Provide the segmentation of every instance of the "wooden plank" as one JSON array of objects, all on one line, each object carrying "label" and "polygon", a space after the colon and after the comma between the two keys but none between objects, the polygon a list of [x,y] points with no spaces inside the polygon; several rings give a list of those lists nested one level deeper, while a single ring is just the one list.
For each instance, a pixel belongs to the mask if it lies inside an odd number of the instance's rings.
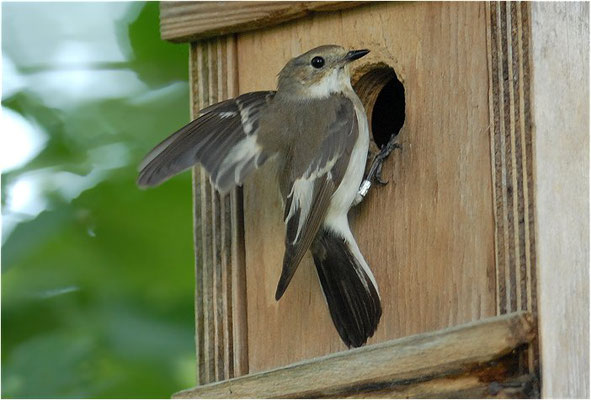
[{"label": "wooden plank", "polygon": [[[384,304],[384,312],[378,330],[368,343],[377,343],[418,333],[436,330],[496,315],[496,297],[494,231],[488,101],[488,78],[486,12],[484,3],[376,3],[342,12],[311,16],[289,24],[238,35],[238,61],[241,92],[275,88],[277,73],[289,58],[321,44],[338,43],[348,48],[369,48],[371,53],[352,66],[356,72],[381,62],[392,66],[406,89],[406,121],[399,135],[403,150],[392,153],[384,167],[383,175],[391,184],[373,189],[361,205],[351,211],[350,220],[361,251],[374,272]],[[273,184],[273,171],[265,168],[247,180],[244,187],[250,372],[257,372],[346,349],[332,324],[318,281],[311,257],[306,255],[283,298],[278,303],[274,299],[284,248],[284,229],[281,201]],[[260,53],[264,49],[265,62],[251,55]]]},{"label": "wooden plank", "polygon": [[[197,383],[202,384],[231,378],[248,373],[244,262],[241,189],[237,189],[222,197],[213,188],[206,173],[199,167],[194,172],[194,203],[196,254],[196,342],[198,366]],[[201,108],[236,95],[236,42],[233,35],[193,44],[191,48],[191,82],[192,116],[196,115]]]},{"label": "wooden plank", "polygon": [[240,32],[272,26],[317,12],[330,11],[350,8],[365,3],[361,2],[333,1],[321,2],[246,1],[240,2],[203,2],[165,1],[160,3],[160,19],[161,35],[163,39],[178,42],[182,42]]},{"label": "wooden plank", "polygon": [[[201,196],[200,173],[199,168],[191,168],[192,178],[193,218],[194,240],[195,270],[195,298],[194,302],[195,316],[195,338],[196,360],[196,383],[201,384],[205,382],[204,375],[204,371],[201,367],[205,364],[204,343],[204,303],[203,305],[204,293],[203,280],[198,278],[203,275],[203,258],[201,254],[201,245],[203,241],[201,223],[201,214],[200,210],[203,200]],[[189,61],[189,82],[191,83],[190,98],[190,109],[191,119],[194,119],[198,111],[196,104],[199,104],[198,93],[193,89],[194,83],[197,79],[196,70],[196,54],[191,50]]]},{"label": "wooden plank", "polygon": [[589,3],[531,3],[531,39],[533,123],[535,130],[535,168],[536,184],[537,260],[539,284],[539,318],[541,356],[542,396],[550,398],[589,398],[589,135]]},{"label": "wooden plank", "polygon": [[496,249],[496,274],[498,283],[497,300],[497,312],[501,314],[518,310],[536,311],[536,305],[532,300],[535,296],[535,239],[532,234],[535,224],[532,211],[534,206],[533,186],[531,110],[529,102],[529,11],[527,3],[496,3],[487,3],[487,24],[489,55],[489,95],[493,192],[496,227],[495,237]]},{"label": "wooden plank", "polygon": [[[232,308],[231,323],[233,327],[233,337],[232,344],[233,357],[233,376],[241,376],[248,373],[247,313],[246,300],[246,280],[245,265],[243,201],[242,188],[237,188],[230,192],[229,202],[231,225],[231,243],[230,247],[232,260],[231,277],[231,288],[230,293]],[[234,35],[227,35],[225,82],[227,86],[227,97],[234,97],[238,95],[237,45]]]},{"label": "wooden plank", "polygon": [[[489,73],[489,104],[491,151],[491,163],[494,207],[497,293],[497,314],[521,310],[537,312],[536,294],[535,245],[534,228],[533,157],[530,97],[529,44],[529,7],[527,3],[510,2],[504,3],[487,3],[487,37]],[[530,374],[537,369],[537,347],[534,342],[526,361]]]},{"label": "wooden plank", "polygon": [[[500,388],[505,375],[502,358],[533,339],[535,331],[531,316],[525,313],[515,313],[435,332],[418,335],[353,350],[264,372],[207,385],[177,393],[175,398],[271,398],[364,396],[366,392],[397,394],[412,394],[417,397],[447,393],[457,393],[480,386],[484,383],[496,382]],[[450,375],[459,376],[457,379],[438,379]],[[417,391],[416,386],[431,390]],[[480,381],[470,377],[471,371]],[[432,381],[430,385],[425,385],[425,381]]]},{"label": "wooden plank", "polygon": [[[195,225],[196,235],[196,263],[197,267],[196,282],[196,296],[202,296],[199,301],[201,308],[195,311],[201,314],[196,317],[196,327],[198,363],[197,370],[197,382],[201,384],[215,381],[214,331],[213,313],[212,260],[211,216],[209,204],[211,204],[211,189],[207,183],[207,178],[202,168],[195,168],[193,172],[194,180],[194,192],[199,194],[195,197],[194,208],[194,214],[198,220]],[[192,112],[193,116],[206,105],[208,85],[206,79],[207,75],[204,63],[203,51],[195,51],[191,51],[191,75],[196,83],[196,92],[192,94],[193,103]]]},{"label": "wooden plank", "polygon": [[468,399],[483,398],[539,398],[539,383],[534,375],[523,375],[506,378],[507,372],[514,368],[515,354],[497,361],[491,362],[492,366],[482,368],[476,367],[471,371],[462,375],[452,375],[440,378],[436,378],[421,382],[414,382],[404,385],[383,385],[378,389],[367,391],[362,391],[349,394],[343,394],[343,398],[373,398],[377,399],[392,398],[422,398],[429,399],[436,398],[449,399],[464,398]]}]

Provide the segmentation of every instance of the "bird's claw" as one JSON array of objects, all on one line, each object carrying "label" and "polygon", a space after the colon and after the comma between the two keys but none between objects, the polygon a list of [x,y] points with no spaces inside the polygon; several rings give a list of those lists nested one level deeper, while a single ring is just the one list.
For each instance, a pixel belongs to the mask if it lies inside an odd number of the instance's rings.
[{"label": "bird's claw", "polygon": [[377,183],[383,186],[384,186],[389,183],[389,182],[382,179],[382,175],[383,161],[384,163],[386,157],[381,157],[378,153],[378,156],[376,156],[376,159],[379,159],[373,178]]},{"label": "bird's claw", "polygon": [[401,145],[395,141],[395,137],[393,137],[387,144],[383,146],[373,160],[366,180],[370,181],[374,180],[381,185],[385,185],[389,182],[382,179],[382,172],[383,164],[386,159],[394,149],[402,149]]},{"label": "bird's claw", "polygon": [[365,196],[369,191],[372,181],[374,181],[381,185],[385,185],[390,182],[382,180],[382,170],[384,161],[394,149],[402,149],[402,146],[396,142],[397,135],[393,135],[390,139],[389,142],[384,145],[376,155],[373,160],[367,176],[363,181],[354,204],[358,204]]},{"label": "bird's claw", "polygon": [[389,182],[382,179],[381,172],[381,168],[380,166],[379,171],[377,171],[374,178],[376,182],[383,186],[387,185]]}]

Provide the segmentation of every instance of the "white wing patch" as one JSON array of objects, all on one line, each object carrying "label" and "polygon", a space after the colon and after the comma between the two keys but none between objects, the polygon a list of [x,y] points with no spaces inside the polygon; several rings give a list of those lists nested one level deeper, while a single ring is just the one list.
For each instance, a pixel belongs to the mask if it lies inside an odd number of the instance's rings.
[{"label": "white wing patch", "polygon": [[224,175],[229,169],[234,169],[235,184],[240,184],[240,176],[245,166],[251,161],[258,158],[262,152],[262,147],[257,142],[257,135],[251,135],[244,139],[234,146],[222,162],[218,175],[220,177]]},{"label": "white wing patch", "polygon": [[316,170],[312,170],[312,166],[309,167],[306,171],[303,176],[304,179],[316,179],[328,173],[330,177],[330,171],[334,166],[336,162],[336,158],[332,158],[320,169]]},{"label": "white wing patch", "polygon": [[250,135],[253,129],[252,120],[250,117],[250,111],[251,107],[243,107],[241,103],[237,101],[237,104],[240,114],[242,126],[244,131],[246,135]]},{"label": "white wing patch", "polygon": [[288,197],[292,198],[289,211],[285,219],[285,224],[295,215],[297,210],[300,211],[299,215],[297,232],[292,242],[294,245],[298,240],[301,232],[310,212],[313,199],[315,181],[326,175],[328,179],[332,178],[331,170],[335,164],[337,160],[333,158],[328,161],[323,167],[322,169],[312,171],[311,168],[307,169],[302,178],[296,179],[293,184]]},{"label": "white wing patch", "polygon": [[288,197],[292,198],[289,212],[285,220],[286,223],[293,217],[298,209],[300,210],[297,232],[292,242],[292,243],[296,244],[307,216],[309,214],[312,202],[312,198],[314,187],[314,180],[309,178],[301,178],[294,181]]}]

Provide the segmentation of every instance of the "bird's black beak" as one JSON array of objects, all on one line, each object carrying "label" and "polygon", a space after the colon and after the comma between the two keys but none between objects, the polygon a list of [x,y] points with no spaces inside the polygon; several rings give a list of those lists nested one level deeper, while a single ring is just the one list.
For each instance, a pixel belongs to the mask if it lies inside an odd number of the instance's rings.
[{"label": "bird's black beak", "polygon": [[346,62],[350,62],[354,60],[356,60],[364,56],[370,52],[370,51],[366,49],[361,49],[363,50],[354,50],[350,51],[346,54],[345,59]]}]

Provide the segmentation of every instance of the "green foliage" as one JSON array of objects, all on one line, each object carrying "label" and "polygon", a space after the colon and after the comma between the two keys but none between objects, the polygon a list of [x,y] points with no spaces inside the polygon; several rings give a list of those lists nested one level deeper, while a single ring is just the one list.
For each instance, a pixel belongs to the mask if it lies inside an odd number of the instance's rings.
[{"label": "green foliage", "polygon": [[[2,397],[139,397],[143,398],[168,397],[174,392],[194,384],[193,269],[190,173],[186,173],[156,189],[143,191],[135,187],[137,165],[145,153],[166,135],[187,122],[189,106],[187,78],[188,47],[164,42],[158,36],[158,3],[150,2],[133,5],[127,18],[117,21],[113,29],[121,35],[128,35],[132,50],[126,62],[116,64],[113,68],[134,72],[146,86],[143,91],[116,98],[96,98],[58,107],[47,105],[34,87],[27,87],[3,99],[3,105],[42,127],[49,137],[44,149],[23,167],[5,172],[2,177],[3,215],[10,187],[22,177],[39,176],[40,195],[45,201],[44,211],[31,219],[20,222],[4,241],[2,248]],[[83,182],[78,193],[66,190],[60,183],[64,180]],[[93,18],[78,5],[72,8],[72,18]],[[3,4],[3,23],[10,17],[12,9]],[[26,76],[26,69],[15,62],[17,69]],[[14,38],[3,36],[3,43],[9,43]]]}]

